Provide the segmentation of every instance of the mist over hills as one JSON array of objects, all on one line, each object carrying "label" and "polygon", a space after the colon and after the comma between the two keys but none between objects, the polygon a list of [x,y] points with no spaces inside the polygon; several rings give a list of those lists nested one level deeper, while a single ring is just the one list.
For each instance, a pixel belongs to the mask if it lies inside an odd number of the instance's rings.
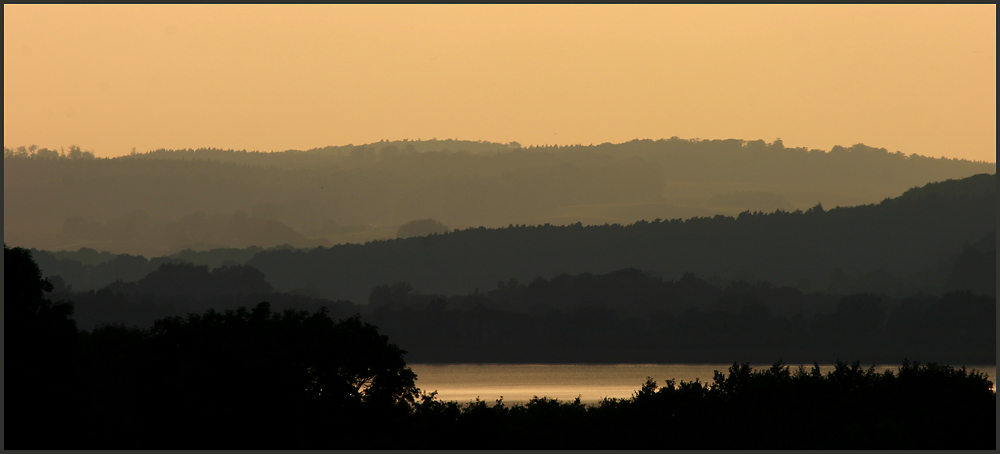
[{"label": "mist over hills", "polygon": [[32,251],[43,273],[54,281],[53,299],[75,302],[78,325],[87,330],[110,322],[147,327],[154,319],[213,309],[223,311],[267,301],[279,310],[315,310],[325,306],[335,318],[361,314],[410,351],[412,360],[432,362],[699,362],[726,362],[737,357],[766,362],[776,357],[797,361],[835,360],[845,355],[873,362],[898,361],[898,357],[919,357],[966,363],[988,363],[995,355],[996,221],[996,174],[926,184],[876,204],[826,210],[819,204],[805,211],[745,212],[736,217],[720,216],[614,225],[518,226],[461,229],[425,236],[307,249],[258,247],[185,252],[151,259],[84,249],[73,252]]},{"label": "mist over hills", "polygon": [[929,290],[934,285],[931,279],[908,279],[901,285],[896,280],[922,271],[969,245],[984,241],[996,232],[996,175],[982,175],[929,185],[877,204],[825,210],[820,204],[804,212],[742,213],[738,216],[645,221],[628,225],[512,226],[497,229],[477,228],[430,236],[306,250],[277,250],[260,252],[246,263],[261,270],[277,289],[302,291],[333,299],[361,300],[374,285],[405,281],[424,292],[452,294],[493,287],[497,278],[515,278],[526,281],[539,277],[550,278],[562,273],[604,273],[631,266],[664,277],[675,277],[687,272],[730,279],[766,279],[776,284],[826,290],[860,278],[870,281],[873,288],[904,293]]},{"label": "mist over hills", "polygon": [[[996,224],[996,164],[908,156],[858,145],[826,152],[783,148],[780,143],[670,140],[584,147],[534,147],[478,143],[475,150],[436,150],[440,143],[350,147],[270,154],[214,150],[162,151],[113,159],[12,152],[5,155],[5,240],[10,244],[22,234],[69,249],[34,247],[34,259],[54,284],[54,298],[76,302],[79,325],[90,328],[112,322],[145,325],[160,317],[271,302],[277,310],[328,308],[337,318],[361,313],[410,347],[421,361],[567,361],[699,361],[749,355],[834,359],[840,353],[897,361],[902,351],[964,361],[995,357]],[[691,342],[716,335],[715,343]],[[956,347],[974,345],[959,355]]]},{"label": "mist over hills", "polygon": [[50,250],[74,250],[84,247],[120,253],[162,256],[188,249],[267,247],[286,245],[302,248],[394,238],[401,224],[428,217],[454,229],[516,225],[595,225],[734,214],[745,211],[804,210],[820,202],[829,207],[874,203],[925,183],[996,171],[995,163],[920,157],[860,145],[827,151],[784,147],[781,141],[689,140],[674,138],[613,144],[540,147],[453,140],[403,141],[267,153],[212,149],[155,151],[108,159],[95,159],[83,152],[63,157],[50,150],[4,150],[4,232],[7,243]]},{"label": "mist over hills", "polygon": [[983,175],[929,184],[875,204],[826,210],[819,204],[805,211],[744,212],[735,217],[721,216],[637,222],[629,225],[511,226],[493,229],[473,228],[428,236],[306,249],[276,248],[217,249],[203,252],[190,251],[154,258],[103,253],[88,249],[71,252],[36,251],[36,259],[47,276],[57,276],[78,291],[98,289],[117,280],[135,282],[165,263],[191,263],[214,268],[247,264],[261,271],[275,290],[334,300],[368,301],[373,287],[404,282],[423,293],[460,294],[495,288],[497,281],[547,279],[563,274],[604,273],[632,267],[670,280],[690,271],[717,283],[764,280],[806,291],[856,292],[861,291],[900,295],[940,292],[950,288],[995,295],[994,284],[969,284],[995,278],[996,175]]}]

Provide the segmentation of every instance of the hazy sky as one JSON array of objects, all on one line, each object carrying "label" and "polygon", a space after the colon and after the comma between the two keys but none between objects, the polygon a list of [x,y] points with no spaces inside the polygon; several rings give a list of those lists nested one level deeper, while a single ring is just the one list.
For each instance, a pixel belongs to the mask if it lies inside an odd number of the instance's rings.
[{"label": "hazy sky", "polygon": [[271,151],[401,139],[451,138],[529,144],[617,143],[637,138],[782,139],[786,145],[820,148],[861,143],[907,153],[996,161],[996,5],[946,6],[742,6],[720,5],[579,6],[497,5],[476,6],[364,5],[257,6],[175,5],[146,6],[4,5],[4,146],[36,145],[54,148],[76,144],[102,157],[160,148],[213,147]]}]

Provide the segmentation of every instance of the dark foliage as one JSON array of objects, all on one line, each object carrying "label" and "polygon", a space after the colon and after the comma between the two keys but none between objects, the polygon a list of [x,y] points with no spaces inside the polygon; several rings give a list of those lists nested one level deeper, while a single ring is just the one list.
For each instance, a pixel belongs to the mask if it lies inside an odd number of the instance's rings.
[{"label": "dark foliage", "polygon": [[[995,449],[995,396],[987,376],[953,367],[905,362],[898,372],[877,373],[840,362],[824,376],[818,368],[793,372],[780,363],[760,372],[735,362],[728,375],[717,372],[711,384],[667,382],[661,389],[651,378],[629,399],[608,399],[592,407],[537,396],[524,405],[440,402],[431,393],[418,398],[414,374],[404,365],[403,352],[372,326],[355,317],[335,322],[323,310],[272,312],[268,303],[240,309],[160,319],[149,330],[110,325],[77,334],[68,304],[50,302],[44,293],[52,289],[25,249],[5,247],[5,312],[8,322],[5,366],[8,393],[5,448],[168,449],[219,448],[242,449],[448,448],[693,449],[843,449],[847,448],[942,449]],[[835,314],[864,327],[864,320],[884,316],[878,300],[864,295],[842,299]],[[426,309],[440,313],[444,309],[435,303]],[[405,285],[395,293],[407,295]]]},{"label": "dark foliage", "polygon": [[[354,317],[334,322],[323,309],[311,314],[302,310],[273,313],[266,301],[252,308],[160,319],[149,329],[128,328],[122,325],[106,325],[89,332],[77,332],[70,304],[50,302],[44,295],[54,287],[43,279],[28,250],[4,248],[6,340],[5,377],[8,392],[5,448],[173,449],[198,448],[290,448],[316,445],[315,434],[296,438],[295,433],[322,434],[325,447],[359,446],[355,441],[377,436],[384,424],[396,424],[409,413],[409,406],[417,396],[415,377],[403,360],[405,352],[392,343],[373,326]],[[225,283],[229,273],[246,276],[248,270],[225,270],[218,276]]]},{"label": "dark foliage", "polygon": [[112,381],[94,380],[93,398],[99,402],[120,402],[117,407],[101,412],[96,404],[86,431],[91,446],[105,448],[234,448],[245,449],[302,447],[316,442],[307,435],[301,440],[294,434],[323,430],[332,447],[344,446],[342,438],[373,432],[371,425],[388,424],[408,414],[408,404],[416,398],[415,377],[402,360],[405,353],[377,332],[375,327],[354,318],[334,322],[324,311],[271,313],[268,303],[261,303],[251,310],[242,309],[161,319],[149,330],[130,330],[120,326],[104,326],[84,336],[93,350],[95,375]]},{"label": "dark foliage", "polygon": [[[893,298],[871,294],[834,295],[803,294],[791,289],[746,289],[738,292],[733,284],[724,290],[709,286],[704,295],[721,294],[704,307],[693,306],[683,298],[659,300],[662,309],[643,316],[624,316],[612,305],[593,300],[593,305],[571,306],[537,312],[522,312],[500,307],[486,295],[444,298],[440,296],[408,295],[405,302],[385,302],[365,316],[411,352],[410,360],[423,363],[650,363],[727,362],[739,359],[760,363],[778,357],[797,362],[832,362],[845,355],[871,363],[891,363],[904,356],[929,358],[950,363],[993,364],[996,356],[996,297],[959,292],[936,296]],[[536,287],[547,287],[548,295],[556,301],[579,292],[575,287],[560,293],[558,286],[536,280]],[[599,291],[609,294],[617,287],[605,287]],[[678,307],[688,307],[680,311],[669,310]]]},{"label": "dark foliage", "polygon": [[[779,362],[766,370],[752,370],[748,364],[734,364],[727,373],[717,372],[712,383],[667,381],[663,388],[650,378],[630,399],[606,399],[594,407],[537,396],[524,405],[505,406],[501,400],[492,406],[478,400],[464,405],[436,400],[432,394],[425,396],[414,408],[412,448],[444,449],[474,446],[501,449],[995,449],[995,395],[991,390],[992,383],[981,373],[931,363],[927,365],[906,361],[899,370],[882,373],[837,361],[835,368],[823,375],[818,367],[793,371]],[[441,437],[417,436],[433,431],[449,434]]]},{"label": "dark foliage", "polygon": [[4,244],[4,375],[6,394],[5,410],[11,410],[5,423],[7,447],[30,446],[43,447],[52,437],[50,426],[67,426],[80,417],[77,412],[81,383],[81,351],[71,303],[53,302],[45,294],[53,289],[51,282],[43,278],[29,251],[19,247],[9,248]]},{"label": "dark foliage", "polygon": [[249,267],[222,267],[212,271],[191,265],[165,265],[137,283],[112,285],[97,291],[52,293],[75,302],[79,325],[87,330],[110,322],[149,328],[156,319],[215,308],[221,310],[251,306],[264,299],[280,311],[329,309],[331,316],[340,318],[359,313],[409,350],[411,360],[422,362],[526,362],[560,363],[657,362],[727,362],[738,359],[764,363],[777,356],[796,362],[832,362],[843,354],[868,362],[887,363],[905,356],[927,358],[954,363],[987,364],[995,360],[996,297],[965,292],[901,297],[864,293],[840,295],[777,287],[765,281],[712,284],[688,272],[676,281],[666,281],[630,268],[606,274],[560,275],[550,280],[539,278],[526,285],[515,280],[499,281],[493,290],[462,295],[420,294],[405,282],[373,287],[366,305],[270,291],[258,272]]}]

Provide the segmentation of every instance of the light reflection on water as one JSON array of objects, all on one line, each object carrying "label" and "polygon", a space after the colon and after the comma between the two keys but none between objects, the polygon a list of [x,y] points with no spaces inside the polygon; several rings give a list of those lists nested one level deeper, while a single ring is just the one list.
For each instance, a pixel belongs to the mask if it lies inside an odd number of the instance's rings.
[{"label": "light reflection on water", "polygon": [[[642,386],[647,377],[651,377],[661,386],[669,379],[674,379],[676,383],[698,380],[704,383],[712,383],[715,370],[728,374],[729,364],[630,364],[602,365],[534,364],[409,364],[410,368],[418,375],[417,386],[424,392],[429,393],[436,390],[438,400],[465,403],[479,398],[491,405],[502,396],[505,404],[525,403],[534,396],[554,398],[564,401],[571,401],[579,395],[583,404],[597,404],[603,397],[628,398]],[[976,370],[988,374],[991,381],[996,381],[996,365],[984,366],[967,366],[968,371]],[[874,365],[877,372],[888,370],[898,371],[898,365]],[[825,374],[833,369],[833,365],[820,365],[821,373]],[[769,368],[769,364],[752,365],[753,371]],[[799,365],[789,364],[791,371],[795,371]],[[813,365],[803,365],[808,372]],[[870,365],[861,365],[867,369]]]}]

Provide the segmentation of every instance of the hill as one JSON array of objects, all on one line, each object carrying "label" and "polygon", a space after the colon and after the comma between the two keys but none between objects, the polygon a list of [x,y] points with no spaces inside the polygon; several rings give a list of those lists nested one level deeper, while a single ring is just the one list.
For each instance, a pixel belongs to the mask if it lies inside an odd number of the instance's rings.
[{"label": "hill", "polygon": [[630,224],[640,220],[687,218],[720,214],[734,216],[743,211],[804,210],[820,202],[829,207],[873,203],[927,182],[997,172],[995,163],[929,158],[860,145],[822,150],[784,147],[781,141],[689,140],[675,138],[611,144],[540,147],[448,140],[387,142],[268,153],[213,149],[156,151],[100,160],[78,150],[63,157],[51,150],[4,151],[4,235],[8,243],[49,250],[76,250],[83,247],[114,252],[155,256],[172,254],[185,249],[272,247],[285,244],[303,248],[395,238],[401,224],[428,217],[452,229],[474,227],[496,228],[511,225]]},{"label": "hill", "polygon": [[629,225],[514,226],[457,230],[446,234],[303,250],[262,250],[246,263],[262,271],[276,289],[309,293],[332,299],[364,300],[373,286],[405,281],[421,292],[455,294],[494,287],[497,278],[529,281],[538,277],[551,278],[563,273],[605,273],[631,266],[667,278],[691,271],[700,276],[748,280],[765,279],[779,285],[792,285],[803,289],[846,290],[852,281],[876,291],[902,293],[926,291],[943,284],[919,275],[965,247],[996,233],[996,175],[984,174],[945,184],[931,184],[900,197],[876,204],[826,210],[820,204],[806,211],[744,212],[734,217],[722,216],[667,220],[640,221]]}]

